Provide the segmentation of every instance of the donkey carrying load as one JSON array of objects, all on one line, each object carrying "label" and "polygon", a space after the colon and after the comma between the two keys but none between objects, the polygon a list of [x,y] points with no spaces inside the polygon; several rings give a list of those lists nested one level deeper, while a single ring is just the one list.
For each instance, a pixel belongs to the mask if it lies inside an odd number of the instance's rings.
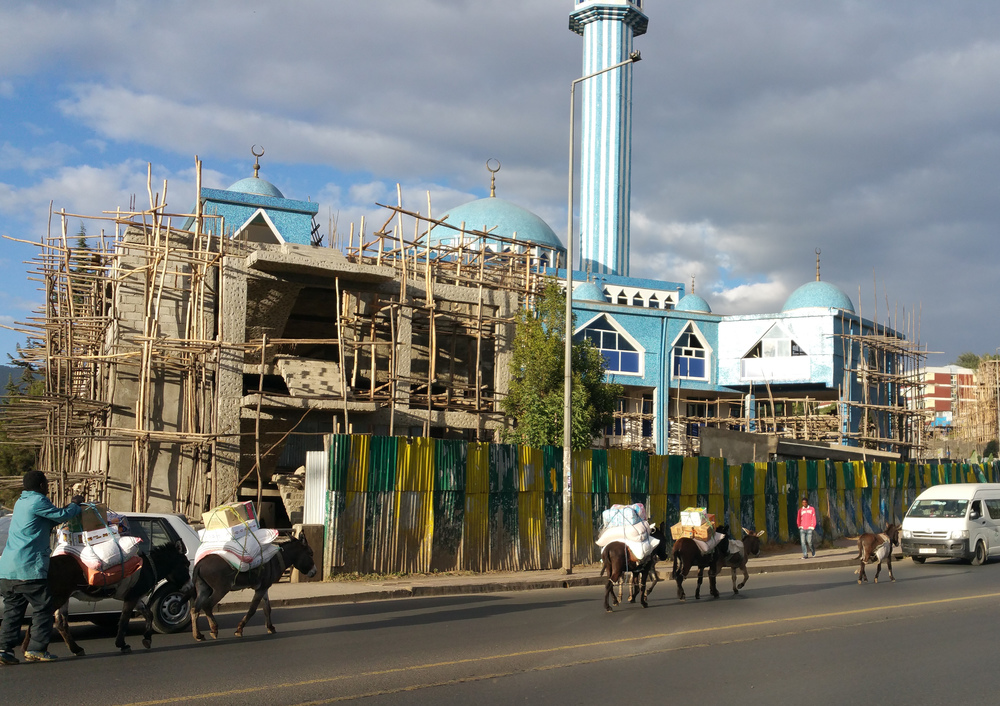
[{"label": "donkey carrying load", "polygon": [[[662,528],[648,522],[643,504],[637,503],[631,505],[614,505],[602,513],[602,527],[596,543],[602,548],[602,566],[600,577],[607,573],[609,578],[605,586],[604,608],[607,612],[611,612],[610,598],[617,606],[620,601],[615,592],[616,585],[621,586],[626,573],[631,573],[629,602],[634,602],[637,593],[640,597],[642,607],[647,607],[647,598],[659,580],[655,569],[657,561],[668,559],[666,538]],[[651,574],[652,580],[647,590],[646,585]]]}]

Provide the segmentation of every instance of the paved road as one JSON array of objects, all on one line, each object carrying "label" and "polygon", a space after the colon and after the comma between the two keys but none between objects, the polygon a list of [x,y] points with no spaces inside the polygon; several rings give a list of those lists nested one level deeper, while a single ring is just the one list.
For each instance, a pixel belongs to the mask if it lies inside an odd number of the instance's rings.
[{"label": "paved road", "polygon": [[671,584],[659,584],[647,610],[631,605],[605,615],[598,586],[525,592],[420,598],[274,610],[278,633],[267,637],[258,615],[241,641],[231,636],[238,615],[222,616],[223,638],[196,645],[188,635],[155,636],[153,651],[145,652],[133,637],[134,655],[118,656],[108,633],[77,625],[88,657],[0,669],[0,691],[4,704],[303,704],[363,700],[367,704],[468,704],[636,702],[643,703],[842,704],[851,699],[889,703],[994,704],[997,700],[992,681],[1000,616],[1000,562],[980,567],[938,562],[917,566],[908,561],[895,563],[897,581],[857,586],[850,568],[755,575],[739,597],[678,603]]}]

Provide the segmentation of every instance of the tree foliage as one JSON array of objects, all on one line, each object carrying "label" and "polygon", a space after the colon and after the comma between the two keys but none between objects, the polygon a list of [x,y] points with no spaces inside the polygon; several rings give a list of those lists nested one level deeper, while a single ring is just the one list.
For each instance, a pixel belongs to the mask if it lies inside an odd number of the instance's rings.
[{"label": "tree foliage", "polygon": [[974,370],[978,370],[979,366],[982,361],[986,361],[1000,359],[1000,354],[994,353],[992,354],[988,353],[980,355],[970,352],[962,352],[953,364],[962,367]]},{"label": "tree foliage", "polygon": [[[563,446],[564,404],[565,296],[556,283],[551,281],[546,287],[533,309],[521,312],[517,325],[510,368],[511,378],[508,395],[502,402],[503,411],[514,419],[515,427],[502,433],[503,441],[539,448],[544,445]],[[572,349],[571,420],[571,446],[573,450],[586,449],[612,420],[616,401],[623,393],[622,386],[604,382],[605,365],[603,357],[589,340],[574,342]]]},{"label": "tree foliage", "polygon": [[[28,471],[36,468],[38,450],[36,446],[22,443],[9,435],[5,424],[0,424],[0,476],[19,476]],[[31,364],[22,359],[7,355],[11,363],[22,370],[18,381],[10,375],[5,388],[5,394],[0,403],[5,406],[14,404],[25,397],[43,395],[45,388],[44,381]],[[0,489],[0,503],[10,507],[21,492],[16,486],[14,489]]]}]

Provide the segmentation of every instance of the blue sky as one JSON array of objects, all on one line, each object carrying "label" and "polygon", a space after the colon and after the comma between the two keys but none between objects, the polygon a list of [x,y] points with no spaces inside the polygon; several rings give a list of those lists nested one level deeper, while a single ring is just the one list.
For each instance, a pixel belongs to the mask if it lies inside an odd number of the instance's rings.
[{"label": "blue sky", "polygon": [[[194,155],[203,160],[205,186],[223,188],[252,173],[251,145],[264,146],[261,174],[291,198],[317,200],[324,232],[332,216],[343,233],[354,223],[385,220],[375,202],[394,202],[398,182],[410,209],[425,210],[429,191],[436,214],[488,193],[487,159],[499,159],[498,195],[536,212],[564,237],[569,84],[581,71],[582,40],[567,29],[572,0],[382,0],[375,2],[114,2],[6,2],[0,8],[5,40],[0,46],[0,234],[35,243],[46,230],[48,207],[89,215],[146,200],[147,163],[157,192],[167,179],[170,211],[186,212],[194,201]],[[695,274],[698,291],[719,314],[777,311],[793,289],[814,277],[816,248],[822,248],[822,278],[841,287],[861,312],[918,335],[935,366],[950,363],[963,351],[993,352],[1000,343],[992,319],[999,299],[994,285],[1000,228],[1000,94],[1000,3],[900,0],[816,3],[646,0],[649,32],[635,41],[644,58],[634,69],[632,275],[686,282]],[[24,263],[38,248],[0,239],[0,323],[11,326],[30,317],[42,298]],[[24,335],[0,329],[0,352],[11,353]]]}]

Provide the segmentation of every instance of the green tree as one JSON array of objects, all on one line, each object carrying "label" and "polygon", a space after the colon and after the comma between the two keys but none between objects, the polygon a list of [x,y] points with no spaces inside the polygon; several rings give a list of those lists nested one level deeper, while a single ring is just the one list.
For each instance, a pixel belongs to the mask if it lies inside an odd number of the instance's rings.
[{"label": "green tree", "polygon": [[[521,444],[537,448],[546,445],[563,446],[564,404],[565,296],[555,282],[549,282],[533,309],[522,311],[517,324],[510,367],[511,381],[508,394],[501,404],[504,412],[515,420],[515,428],[502,432],[501,437],[505,442]],[[571,445],[574,450],[589,448],[592,442],[612,420],[616,401],[623,393],[623,386],[604,382],[605,365],[603,357],[589,340],[574,342],[572,349],[571,425]]]},{"label": "green tree", "polygon": [[986,353],[982,355],[978,355],[970,352],[961,353],[953,364],[962,367],[968,368],[974,370],[978,370],[981,362],[1000,359],[1000,354],[994,353]]},{"label": "green tree", "polygon": [[980,356],[971,352],[962,352],[953,364],[962,367],[977,370],[981,359]]},{"label": "green tree", "polygon": [[[36,469],[38,446],[22,443],[8,434],[7,422],[0,422],[0,476],[20,476],[27,471]],[[0,403],[7,411],[26,397],[39,396],[43,394],[45,388],[44,381],[31,364],[21,358],[8,355],[11,363],[22,370],[19,380],[9,377],[5,390],[5,394]],[[20,493],[20,488],[16,485],[12,488],[0,489],[0,504],[11,507]],[[7,414],[2,414],[3,418],[7,419]]]}]

